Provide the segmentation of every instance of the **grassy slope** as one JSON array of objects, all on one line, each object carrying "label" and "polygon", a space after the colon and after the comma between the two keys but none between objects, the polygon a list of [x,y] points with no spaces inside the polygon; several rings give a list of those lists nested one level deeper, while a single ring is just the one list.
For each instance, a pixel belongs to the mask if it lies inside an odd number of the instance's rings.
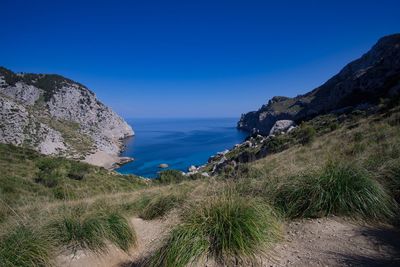
[{"label": "grassy slope", "polygon": [[[174,229],[151,258],[150,265],[155,266],[162,263],[166,266],[184,266],[188,263],[204,258],[213,258],[223,264],[229,265],[231,259],[219,256],[224,252],[213,243],[228,237],[230,241],[242,238],[248,233],[248,226],[257,227],[258,219],[244,216],[246,213],[240,212],[244,217],[237,215],[231,217],[231,211],[241,210],[241,198],[247,199],[248,203],[260,201],[275,208],[275,212],[287,220],[300,217],[322,217],[332,215],[343,216],[373,222],[390,222],[395,223],[398,212],[398,205],[394,199],[399,199],[400,185],[400,108],[395,108],[389,111],[383,111],[370,115],[360,112],[355,112],[339,120],[333,116],[320,116],[302,126],[296,133],[280,137],[286,144],[281,151],[249,164],[240,165],[236,172],[223,173],[218,177],[208,180],[208,187],[203,186],[196,196],[201,208],[221,197],[221,192],[232,191],[239,195],[239,199],[228,204],[217,200],[218,206],[204,210],[190,206],[185,208],[182,214],[182,224]],[[225,251],[235,251],[231,255],[239,265],[257,264],[253,256],[265,247],[271,246],[278,233],[270,228],[256,238],[269,238],[267,242],[253,247],[245,243],[253,237],[247,236],[238,248],[234,242],[225,242]],[[304,129],[311,127],[316,131],[307,142],[297,142],[303,139]],[[248,209],[257,208],[256,204],[250,204]],[[214,218],[218,218],[216,222],[209,224]],[[190,246],[194,251],[187,250]],[[225,222],[229,225],[222,227]]]},{"label": "grassy slope", "polygon": [[[43,157],[30,150],[0,144],[0,254],[12,256],[12,239],[17,237],[23,240],[34,240],[37,235],[42,239],[43,247],[32,241],[27,260],[32,255],[41,255],[35,258],[37,262],[49,261],[61,250],[76,251],[82,249],[88,249],[100,253],[106,252],[105,240],[109,240],[124,250],[134,245],[134,230],[130,230],[123,218],[127,216],[138,216],[144,219],[152,219],[168,215],[171,210],[176,209],[182,222],[162,244],[151,259],[153,264],[169,261],[168,266],[179,264],[168,256],[179,251],[183,264],[205,256],[215,257],[219,261],[239,260],[244,263],[255,258],[263,246],[269,247],[279,233],[275,230],[268,233],[261,224],[256,223],[257,217],[240,211],[244,205],[249,212],[260,207],[271,207],[278,218],[282,216],[289,220],[294,217],[317,217],[332,214],[357,217],[366,220],[388,221],[392,219],[397,207],[393,200],[400,197],[400,110],[395,108],[390,111],[367,116],[361,113],[354,113],[333,128],[332,121],[338,121],[330,116],[322,116],[306,124],[316,130],[316,137],[305,144],[289,140],[297,136],[282,137],[287,144],[282,152],[271,154],[261,160],[239,167],[243,170],[232,175],[204,178],[198,180],[186,179],[177,172],[166,172],[159,181],[145,182],[133,176],[124,176],[99,168],[68,160]],[[200,250],[182,255],[188,245],[185,238],[186,233],[195,235],[189,241]],[[224,192],[232,192],[236,201],[225,201]],[[165,251],[172,239],[174,251]],[[259,246],[254,246],[247,240],[259,240]],[[360,203],[372,203],[365,209]],[[315,192],[312,197],[319,201],[311,201],[310,192]],[[218,227],[225,224],[235,227]],[[235,229],[230,233],[223,229]],[[378,201],[367,202],[377,197]],[[126,230],[126,235],[117,235]],[[267,209],[264,216],[270,216]],[[224,246],[218,246],[221,239]],[[237,243],[230,240],[242,240]],[[217,223],[209,224],[214,219]]]}]

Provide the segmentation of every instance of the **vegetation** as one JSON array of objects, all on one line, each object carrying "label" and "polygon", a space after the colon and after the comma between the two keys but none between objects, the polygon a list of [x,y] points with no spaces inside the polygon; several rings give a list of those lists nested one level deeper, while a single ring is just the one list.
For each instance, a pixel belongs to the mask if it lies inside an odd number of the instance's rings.
[{"label": "vegetation", "polygon": [[87,88],[82,85],[60,75],[52,74],[33,74],[27,73],[18,75],[11,71],[3,67],[0,67],[0,72],[5,78],[6,83],[11,84],[9,85],[14,85],[18,82],[23,82],[29,85],[33,85],[43,90],[44,90],[44,99],[46,102],[50,100],[56,91],[60,89],[67,84],[77,84],[82,87]]},{"label": "vegetation", "polygon": [[168,194],[164,195],[163,194],[155,196],[143,207],[143,208],[139,213],[140,217],[146,220],[149,220],[161,217],[178,205],[182,203],[184,200],[182,195],[180,196],[176,194]]},{"label": "vegetation", "polygon": [[95,212],[85,212],[84,208],[79,207],[62,213],[60,217],[52,220],[46,228],[50,236],[58,245],[75,253],[79,250],[89,250],[96,253],[107,252],[107,245],[106,241],[110,242],[124,251],[128,251],[129,248],[136,243],[136,235],[129,223],[121,214],[105,209]]},{"label": "vegetation", "polygon": [[165,170],[160,172],[159,173],[158,177],[156,180],[161,183],[164,184],[177,183],[181,182],[186,179],[182,172],[177,170]]},{"label": "vegetation", "polygon": [[322,170],[300,175],[296,177],[291,177],[286,181],[276,187],[270,194],[275,194],[274,201],[276,206],[280,208],[288,217],[318,217],[331,215],[358,216],[370,219],[380,219],[391,218],[394,216],[395,204],[379,183],[370,178],[368,173],[354,166],[341,163],[328,163]]},{"label": "vegetation", "polygon": [[300,143],[304,145],[307,144],[312,143],[310,142],[314,141],[316,134],[316,130],[311,126],[304,123],[300,126],[300,127],[298,131],[296,133]]},{"label": "vegetation", "polygon": [[398,216],[400,195],[400,108],[394,105],[374,114],[355,112],[339,116],[331,115],[319,116],[302,124],[288,134],[278,135],[257,146],[241,147],[226,154],[227,159],[239,158],[244,153],[261,156],[248,163],[240,163],[224,168],[218,176],[205,177],[200,174],[187,176],[176,170],[161,171],[158,178],[152,181],[146,180],[130,175],[122,175],[83,163],[63,158],[46,157],[28,149],[7,145],[0,145],[0,266],[50,266],[60,253],[72,254],[78,251],[106,254],[111,245],[127,252],[136,245],[136,234],[129,222],[132,215],[147,220],[162,218],[166,220],[172,218],[175,225],[145,263],[151,266],[184,266],[209,259],[222,265],[233,266],[238,265],[249,266],[257,264],[258,259],[269,255],[269,249],[281,236],[281,218],[289,221],[295,218],[310,218],[334,215],[348,217],[369,222],[390,222]]},{"label": "vegetation", "polygon": [[43,266],[49,266],[52,262],[52,246],[48,239],[42,235],[25,226],[18,226],[0,238],[0,266],[7,267],[22,266],[20,267]]},{"label": "vegetation", "polygon": [[149,266],[185,266],[190,263],[205,256],[210,256],[219,262],[227,264],[235,262],[254,262],[258,253],[262,252],[276,240],[279,236],[279,227],[274,213],[269,206],[255,199],[248,199],[236,196],[235,194],[229,193],[213,197],[202,202],[195,206],[190,207],[183,216],[183,223],[174,229],[166,240],[164,244],[153,256],[149,262]]}]

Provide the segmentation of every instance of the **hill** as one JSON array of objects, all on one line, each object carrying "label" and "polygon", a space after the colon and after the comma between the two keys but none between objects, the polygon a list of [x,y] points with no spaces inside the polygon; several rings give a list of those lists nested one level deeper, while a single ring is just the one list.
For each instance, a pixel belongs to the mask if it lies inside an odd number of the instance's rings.
[{"label": "hill", "polygon": [[382,38],[365,54],[360,58],[348,64],[336,75],[319,87],[305,94],[292,98],[279,96],[271,99],[267,104],[262,106],[259,110],[243,114],[237,126],[240,129],[252,132],[257,132],[267,136],[277,120],[293,120],[299,124],[302,120],[306,120],[322,114],[331,113],[339,114],[355,109],[365,109],[378,103],[380,98],[385,98],[394,96],[400,94],[400,34],[393,34]]},{"label": "hill", "polygon": [[97,99],[94,93],[84,86],[71,80],[58,75],[38,74],[17,74],[7,69],[0,67],[0,142],[32,148],[44,154],[50,154],[71,157],[77,159],[83,159],[96,153],[102,153],[114,156],[118,155],[122,146],[121,139],[134,134],[132,128],[120,117]]}]

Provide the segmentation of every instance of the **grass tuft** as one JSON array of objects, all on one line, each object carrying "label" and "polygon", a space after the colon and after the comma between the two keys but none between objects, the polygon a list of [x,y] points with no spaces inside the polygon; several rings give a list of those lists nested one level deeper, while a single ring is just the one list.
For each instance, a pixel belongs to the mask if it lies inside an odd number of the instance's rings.
[{"label": "grass tuft", "polygon": [[274,201],[276,206],[280,208],[288,217],[316,217],[327,216],[332,214],[359,217],[372,220],[393,218],[396,206],[392,199],[378,182],[370,178],[367,172],[357,167],[348,164],[340,163],[328,163],[321,171],[313,172],[289,179],[285,181],[276,188],[271,188],[271,194],[275,194]]},{"label": "grass tuft", "polygon": [[184,266],[206,256],[211,257],[222,264],[232,264],[235,262],[243,262],[252,263],[256,261],[256,255],[264,252],[267,247],[279,237],[279,227],[274,214],[271,208],[265,204],[255,199],[251,199],[243,198],[231,193],[228,193],[205,201],[196,206],[190,208],[184,214],[183,223],[175,228],[165,241],[163,246],[155,252],[149,261],[148,266]]},{"label": "grass tuft", "polygon": [[183,172],[176,170],[163,170],[165,171],[160,171],[157,178],[154,180],[162,184],[180,183],[181,182],[187,178],[181,173]]},{"label": "grass tuft", "polygon": [[7,267],[12,267],[16,266],[25,267],[39,267],[52,265],[52,248],[51,244],[47,238],[25,226],[17,226],[15,229],[8,233],[0,239],[0,266]]},{"label": "grass tuft", "polygon": [[169,194],[165,195],[161,194],[162,195],[155,196],[147,203],[139,213],[139,217],[143,218],[141,219],[149,220],[161,217],[178,205],[182,203],[184,199],[176,194]]},{"label": "grass tuft", "polygon": [[70,212],[66,212],[61,216],[49,224],[48,229],[50,235],[56,242],[60,246],[75,253],[79,250],[89,250],[95,253],[102,253],[107,252],[107,240],[124,251],[128,251],[131,246],[136,244],[136,234],[126,218],[116,212],[105,210],[93,213],[84,213],[83,208],[76,208]]}]

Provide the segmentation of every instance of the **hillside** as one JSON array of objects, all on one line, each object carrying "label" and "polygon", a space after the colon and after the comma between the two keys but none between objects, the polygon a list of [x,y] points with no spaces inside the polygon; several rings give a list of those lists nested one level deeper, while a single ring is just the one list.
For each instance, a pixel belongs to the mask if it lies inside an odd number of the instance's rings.
[{"label": "hillside", "polygon": [[132,128],[120,117],[97,99],[94,93],[84,86],[71,80],[58,75],[38,74],[17,74],[0,66],[0,142],[32,148],[44,154],[60,155],[79,159],[83,159],[96,153],[101,153],[117,157],[121,148],[121,139],[134,134]]},{"label": "hillside", "polygon": [[[194,174],[188,177],[171,170],[163,172],[155,181],[148,181],[70,160],[43,156],[34,151],[9,145],[0,145],[0,200],[0,265],[8,266],[134,266],[224,266],[234,264],[241,266],[257,265],[270,266],[395,266],[399,263],[398,230],[398,217],[400,154],[400,103],[397,98],[380,104],[374,113],[354,112],[337,121],[333,128],[332,116],[318,116],[306,123],[316,131],[306,142],[298,142],[298,136],[293,133],[277,135],[287,141],[284,146],[251,163],[240,163],[234,168],[223,168],[210,177]],[[18,252],[14,249],[17,244],[24,244]]]},{"label": "hillside", "polygon": [[[240,266],[399,266],[400,262],[400,123],[400,96],[398,92],[398,34],[382,38],[376,46],[359,60],[349,64],[340,74],[310,93],[296,98],[294,111],[286,106],[295,100],[276,96],[262,112],[274,124],[270,127],[261,119],[259,131],[231,149],[210,157],[208,163],[185,174],[175,170],[161,171],[156,179],[150,180],[130,175],[122,175],[114,171],[54,155],[44,155],[21,144],[0,144],[0,266],[61,266],[131,267]],[[43,119],[35,105],[46,105],[44,119],[52,118],[50,122],[59,121],[50,113],[52,100],[57,92],[40,89],[39,99],[24,96],[18,101],[19,93],[14,96],[2,93],[3,105],[15,122],[24,116]],[[25,76],[7,74],[7,88],[17,88]],[[369,68],[362,75],[354,76],[353,69]],[[304,100],[307,95],[312,99],[299,109],[297,101]],[[40,86],[23,82],[28,88]],[[23,130],[21,136],[15,135],[17,140],[26,136]],[[383,60],[380,64],[375,63],[378,56]],[[278,117],[284,113],[292,117]]]},{"label": "hillside", "polygon": [[360,58],[348,64],[336,75],[319,87],[305,94],[293,98],[283,97],[274,97],[267,104],[262,106],[259,110],[243,114],[238,124],[238,128],[252,132],[257,132],[267,136],[277,120],[292,120],[298,123],[322,114],[334,112],[338,114],[346,112],[355,108],[360,109],[364,109],[370,106],[378,103],[380,98],[391,97],[400,94],[400,34],[394,34],[382,38],[365,54]]}]

